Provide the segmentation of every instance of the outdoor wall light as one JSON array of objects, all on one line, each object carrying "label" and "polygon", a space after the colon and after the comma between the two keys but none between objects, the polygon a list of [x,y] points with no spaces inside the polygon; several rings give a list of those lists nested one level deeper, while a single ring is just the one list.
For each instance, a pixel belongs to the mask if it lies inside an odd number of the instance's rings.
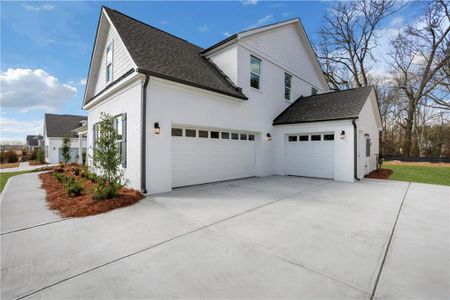
[{"label": "outdoor wall light", "polygon": [[366,134],[364,134],[367,139],[370,135],[368,133],[367,132]]},{"label": "outdoor wall light", "polygon": [[340,135],[340,139],[344,139],[345,137],[345,132],[346,131],[342,130]]},{"label": "outdoor wall light", "polygon": [[156,134],[160,134],[160,129],[159,122],[155,122],[154,124],[153,133]]},{"label": "outdoor wall light", "polygon": [[271,141],[272,137],[271,139],[271,134],[269,133],[267,133],[266,137],[267,141]]}]

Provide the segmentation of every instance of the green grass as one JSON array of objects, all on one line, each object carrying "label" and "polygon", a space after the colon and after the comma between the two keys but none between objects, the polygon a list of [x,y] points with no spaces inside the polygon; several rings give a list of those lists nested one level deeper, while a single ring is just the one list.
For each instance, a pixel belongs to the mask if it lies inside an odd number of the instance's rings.
[{"label": "green grass", "polygon": [[433,184],[446,185],[450,186],[450,167],[434,166],[421,166],[401,165],[397,165],[383,164],[382,168],[387,169],[393,170],[393,174],[388,178],[394,180],[407,181]]},{"label": "green grass", "polygon": [[2,192],[5,186],[8,179],[14,176],[26,173],[28,173],[31,171],[18,171],[16,172],[4,172],[0,173],[0,193]]}]

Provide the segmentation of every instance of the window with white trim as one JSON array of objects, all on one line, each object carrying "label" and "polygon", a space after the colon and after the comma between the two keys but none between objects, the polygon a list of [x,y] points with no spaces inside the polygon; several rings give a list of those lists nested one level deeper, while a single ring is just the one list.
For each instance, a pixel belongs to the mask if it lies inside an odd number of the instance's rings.
[{"label": "window with white trim", "polygon": [[112,82],[113,78],[113,45],[112,43],[107,47],[106,52],[106,83]]},{"label": "window with white trim", "polygon": [[122,167],[126,167],[126,114],[122,114],[117,116],[114,118],[114,128],[117,130],[118,138],[116,142],[117,149],[119,154],[122,166]]},{"label": "window with white trim", "polygon": [[259,90],[260,88],[261,74],[261,60],[253,56],[251,56],[250,63],[251,61],[250,78],[250,86],[254,88]]},{"label": "window with white trim", "polygon": [[286,73],[284,75],[284,96],[285,100],[291,101],[291,87],[292,77],[290,74]]}]

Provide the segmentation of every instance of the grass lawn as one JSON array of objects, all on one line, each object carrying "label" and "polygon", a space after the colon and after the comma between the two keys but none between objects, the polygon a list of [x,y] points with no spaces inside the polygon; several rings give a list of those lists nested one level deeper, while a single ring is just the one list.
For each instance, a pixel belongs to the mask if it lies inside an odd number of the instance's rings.
[{"label": "grass lawn", "polygon": [[450,186],[450,167],[444,166],[426,166],[384,163],[382,168],[392,170],[393,174],[388,178],[394,180],[407,181],[423,183],[437,184],[442,185],[446,185]]},{"label": "grass lawn", "polygon": [[29,171],[20,171],[16,172],[4,172],[0,173],[0,192],[2,192],[6,184],[7,180],[11,177],[22,174],[31,172]]}]

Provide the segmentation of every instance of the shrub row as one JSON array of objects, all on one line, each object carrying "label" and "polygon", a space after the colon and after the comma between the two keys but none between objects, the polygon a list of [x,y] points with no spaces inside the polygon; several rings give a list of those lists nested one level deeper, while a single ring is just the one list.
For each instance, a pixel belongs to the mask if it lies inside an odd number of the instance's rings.
[{"label": "shrub row", "polygon": [[15,151],[9,150],[10,151],[5,151],[0,153],[0,159],[1,163],[14,163],[18,162],[18,156]]},{"label": "shrub row", "polygon": [[81,183],[73,178],[69,176],[66,176],[64,173],[54,172],[53,175],[56,180],[62,183],[63,183],[65,191],[67,192],[70,197],[75,197],[81,195],[84,190],[84,189]]}]

